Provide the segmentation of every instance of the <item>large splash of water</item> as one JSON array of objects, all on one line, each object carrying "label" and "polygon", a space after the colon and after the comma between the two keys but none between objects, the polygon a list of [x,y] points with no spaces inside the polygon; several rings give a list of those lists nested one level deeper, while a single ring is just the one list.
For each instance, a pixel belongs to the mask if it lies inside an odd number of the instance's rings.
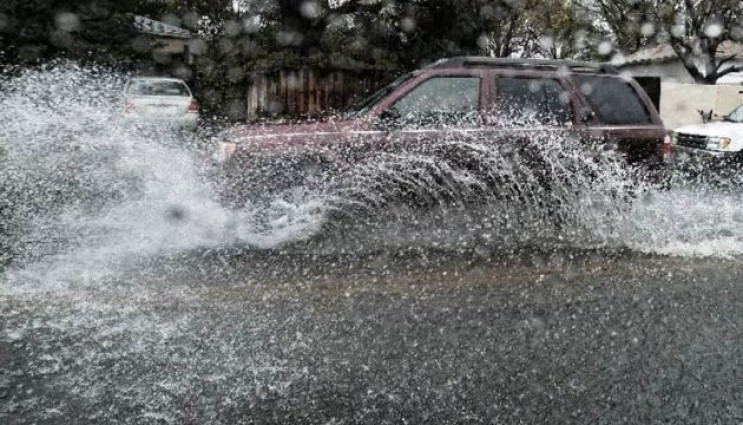
[{"label": "large splash of water", "polygon": [[[236,243],[262,247],[269,247],[305,238],[317,231],[320,221],[316,200],[304,199],[298,204],[283,203],[275,208],[276,222],[258,232],[255,225],[256,217],[249,207],[239,211],[227,211],[214,201],[204,177],[204,166],[208,164],[209,132],[189,133],[166,127],[141,126],[124,119],[122,93],[127,76],[97,68],[81,68],[69,62],[27,71],[2,79],[0,94],[0,121],[4,123],[0,135],[0,212],[3,224],[0,235],[5,262],[10,256],[18,262],[43,260],[68,265],[76,269],[104,271],[131,257],[176,253],[191,249],[215,247]],[[60,275],[60,267],[54,267],[56,275]]]},{"label": "large splash of water", "polygon": [[[64,63],[3,78],[0,93],[0,119],[4,124],[0,137],[0,206],[3,255],[21,258],[52,256],[58,264],[86,265],[82,269],[108,271],[132,257],[180,253],[197,248],[217,248],[236,244],[264,249],[324,236],[343,249],[378,249],[423,246],[470,249],[512,249],[525,246],[630,249],[651,253],[678,255],[743,255],[743,210],[734,194],[687,188],[657,193],[638,183],[613,152],[550,133],[539,134],[517,146],[469,137],[443,137],[431,145],[377,155],[355,166],[320,190],[294,192],[294,197],[277,196],[267,209],[247,202],[239,211],[225,208],[215,201],[206,172],[214,140],[212,132],[185,133],[168,128],[137,127],[123,118],[121,93],[126,76],[105,70]],[[540,167],[533,167],[534,156],[539,158]]]}]

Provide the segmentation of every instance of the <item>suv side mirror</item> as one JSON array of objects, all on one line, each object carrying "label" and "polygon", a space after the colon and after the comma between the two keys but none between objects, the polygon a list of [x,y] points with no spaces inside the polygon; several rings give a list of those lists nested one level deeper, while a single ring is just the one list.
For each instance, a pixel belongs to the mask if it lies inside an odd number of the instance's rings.
[{"label": "suv side mirror", "polygon": [[393,108],[389,108],[381,113],[380,116],[380,120],[387,123],[398,121],[402,118],[402,114],[400,112]]},{"label": "suv side mirror", "polygon": [[380,113],[378,121],[378,126],[385,130],[395,129],[393,128],[399,127],[402,119],[402,114],[397,110],[393,108],[390,108]]}]

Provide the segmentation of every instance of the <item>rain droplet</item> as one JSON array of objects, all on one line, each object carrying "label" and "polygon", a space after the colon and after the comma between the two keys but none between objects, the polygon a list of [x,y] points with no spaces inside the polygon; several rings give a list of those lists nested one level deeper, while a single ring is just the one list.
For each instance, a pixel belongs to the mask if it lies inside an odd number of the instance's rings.
[{"label": "rain droplet", "polygon": [[308,0],[303,2],[300,7],[300,12],[305,18],[310,19],[317,19],[321,14],[321,9],[318,3],[312,0]]},{"label": "rain droplet", "polygon": [[186,210],[182,206],[174,205],[167,209],[166,218],[170,221],[174,222],[178,221],[182,221],[186,218],[187,214]]},{"label": "rain droplet", "polygon": [[76,14],[64,12],[56,14],[55,23],[57,28],[63,31],[70,32],[74,31],[78,29],[80,25],[80,21]]},{"label": "rain droplet", "polygon": [[[743,40],[743,26],[737,26],[732,29],[731,34],[731,38],[734,40]],[[0,16],[0,23],[2,19]]]},{"label": "rain droplet", "polygon": [[165,23],[173,26],[180,27],[182,24],[182,20],[177,16],[171,13],[167,13],[169,14],[164,15],[160,20]]},{"label": "rain droplet", "polygon": [[261,25],[260,16],[251,16],[243,19],[243,27],[246,33],[250,34],[254,34],[260,32],[262,26]]},{"label": "rain droplet", "polygon": [[303,37],[301,33],[289,31],[282,31],[277,34],[277,41],[280,45],[289,46],[297,46],[302,43]]},{"label": "rain droplet", "polygon": [[479,35],[477,42],[479,48],[483,50],[487,50],[490,44],[490,40],[488,36],[484,34],[480,36]]},{"label": "rain droplet", "polygon": [[607,40],[606,40],[599,43],[598,48],[598,53],[602,55],[608,55],[612,52],[613,48],[613,46],[611,42]]},{"label": "rain droplet", "polygon": [[230,21],[225,22],[224,27],[225,34],[229,37],[234,37],[238,36],[241,32],[242,30],[242,26],[237,21],[233,20],[228,20]]},{"label": "rain droplet", "polygon": [[542,48],[548,50],[553,48],[554,46],[554,38],[550,36],[544,36],[540,38],[539,43]]},{"label": "rain droplet", "polygon": [[705,29],[705,35],[710,38],[717,38],[722,34],[723,30],[723,26],[719,23],[713,23],[708,25]]},{"label": "rain droplet", "polygon": [[652,36],[655,32],[655,25],[651,22],[646,22],[644,23],[643,23],[640,30],[642,35],[646,37]]},{"label": "rain droplet", "polygon": [[406,32],[410,32],[414,31],[417,25],[417,24],[414,18],[410,17],[407,17],[401,20],[401,28]]}]

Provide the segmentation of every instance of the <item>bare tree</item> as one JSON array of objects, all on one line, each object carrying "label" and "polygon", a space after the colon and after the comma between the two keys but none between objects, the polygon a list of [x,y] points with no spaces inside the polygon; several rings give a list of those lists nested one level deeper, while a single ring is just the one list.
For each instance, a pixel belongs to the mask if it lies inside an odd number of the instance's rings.
[{"label": "bare tree", "polygon": [[598,32],[602,32],[610,36],[618,49],[633,52],[653,42],[653,38],[656,34],[657,30],[655,11],[657,0],[579,0],[577,5],[594,18],[594,29]]},{"label": "bare tree", "polygon": [[706,84],[715,84],[718,79],[729,73],[743,71],[743,66],[734,61],[741,58],[741,51],[724,53],[721,48],[725,42],[740,41],[743,36],[743,1],[739,0],[658,0],[656,11],[657,19],[662,23],[671,45],[687,70],[697,83]]},{"label": "bare tree", "polygon": [[720,77],[743,69],[735,60],[741,58],[733,52],[724,52],[722,48],[728,42],[734,42],[743,40],[743,1],[739,0],[580,0],[581,6],[596,17],[596,25],[599,31],[606,29],[618,48],[627,52],[633,52],[645,46],[655,43],[669,43],[695,81],[702,84],[714,84]]}]

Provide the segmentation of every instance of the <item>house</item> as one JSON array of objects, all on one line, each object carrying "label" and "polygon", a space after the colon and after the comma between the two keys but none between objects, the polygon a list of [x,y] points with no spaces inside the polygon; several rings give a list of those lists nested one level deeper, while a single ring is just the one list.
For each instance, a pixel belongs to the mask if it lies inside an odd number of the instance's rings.
[{"label": "house", "polygon": [[201,45],[193,34],[186,29],[148,18],[143,16],[135,15],[133,18],[133,25],[135,30],[141,34],[148,36],[152,42],[146,47],[160,56],[161,60],[168,61],[173,57],[177,57],[184,63],[189,64],[193,64],[194,56],[200,54],[199,48]]},{"label": "house", "polygon": [[[693,84],[694,80],[684,66],[669,43],[644,48],[632,54],[626,56],[616,64],[622,71],[626,71],[634,77],[647,77],[656,76],[661,78],[662,82],[670,82],[682,84]],[[728,41],[721,44],[720,49],[720,56],[737,55],[737,59],[732,62],[743,66],[743,44]],[[718,84],[743,83],[743,72],[736,75],[730,74],[718,80]]]},{"label": "house", "polygon": [[[625,57],[616,64],[620,70],[638,79],[654,77],[660,77],[659,110],[666,127],[672,129],[683,125],[701,123],[709,115],[719,117],[729,112],[743,102],[743,73],[729,74],[718,80],[716,85],[697,85],[671,46],[667,43],[642,49]],[[721,55],[738,55],[734,62],[743,66],[743,44],[726,42],[721,45]]]}]

